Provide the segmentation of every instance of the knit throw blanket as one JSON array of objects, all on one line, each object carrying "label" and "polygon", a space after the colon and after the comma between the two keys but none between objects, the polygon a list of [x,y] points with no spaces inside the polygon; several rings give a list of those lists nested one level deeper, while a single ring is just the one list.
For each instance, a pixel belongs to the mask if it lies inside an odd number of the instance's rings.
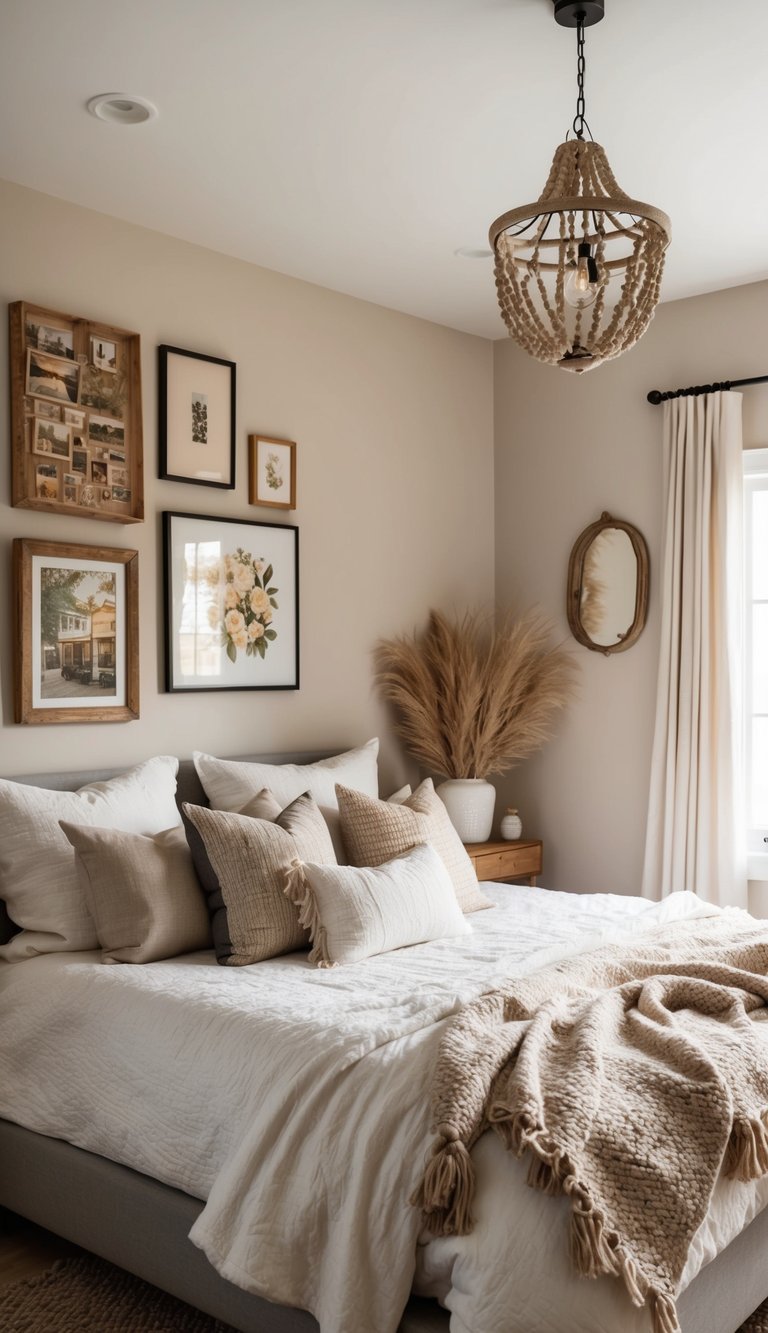
[{"label": "knit throw blanket", "polygon": [[768,1172],[768,1052],[748,1014],[768,1001],[768,928],[739,913],[663,927],[633,944],[608,946],[500,987],[464,1007],[452,1020],[442,1040],[432,1097],[435,1144],[414,1199],[431,1234],[464,1234],[472,1229],[473,1170],[469,1150],[482,1132],[491,1127],[518,1157],[529,1156],[529,1185],[570,1199],[570,1254],[577,1272],[590,1278],[609,1273],[622,1278],[635,1305],[649,1304],[655,1333],[679,1333],[675,1301],[692,1238],[704,1218],[720,1170],[743,1181]]}]

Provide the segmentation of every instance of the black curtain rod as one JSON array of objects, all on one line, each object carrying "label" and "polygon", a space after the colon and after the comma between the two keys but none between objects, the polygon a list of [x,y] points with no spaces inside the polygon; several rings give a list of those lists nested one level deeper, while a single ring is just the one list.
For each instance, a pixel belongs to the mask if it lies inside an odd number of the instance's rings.
[{"label": "black curtain rod", "polygon": [[667,400],[688,396],[698,396],[720,391],[727,391],[740,387],[764,383],[768,383],[768,375],[754,377],[705,385],[695,386],[664,392],[657,390],[652,390],[647,395],[647,401],[653,405],[658,405]]}]

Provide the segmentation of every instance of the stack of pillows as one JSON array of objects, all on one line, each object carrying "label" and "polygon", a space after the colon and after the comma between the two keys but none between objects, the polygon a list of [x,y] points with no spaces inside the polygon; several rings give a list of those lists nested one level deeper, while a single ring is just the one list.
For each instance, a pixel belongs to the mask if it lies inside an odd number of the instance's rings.
[{"label": "stack of pillows", "polygon": [[492,905],[479,889],[471,862],[430,779],[385,801],[378,799],[377,740],[354,750],[308,765],[230,761],[195,752],[194,764],[211,808],[183,804],[183,822],[175,801],[178,760],[162,755],[106,782],[94,782],[75,792],[48,790],[0,780],[0,896],[19,932],[0,949],[0,958],[16,961],[43,953],[101,949],[104,963],[145,963],[210,947],[212,934],[217,960],[224,965],[246,965],[312,946],[309,960],[323,966],[354,962],[402,946],[469,933],[465,914]]}]

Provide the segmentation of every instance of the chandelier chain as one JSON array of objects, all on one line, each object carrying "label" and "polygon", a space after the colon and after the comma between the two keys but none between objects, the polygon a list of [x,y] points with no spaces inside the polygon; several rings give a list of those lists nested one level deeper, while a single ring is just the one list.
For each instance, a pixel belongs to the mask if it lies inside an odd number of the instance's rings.
[{"label": "chandelier chain", "polygon": [[573,123],[573,130],[579,140],[583,140],[585,127],[585,93],[584,89],[586,64],[585,57],[584,16],[580,14],[577,20],[577,70],[578,92],[576,114]]}]

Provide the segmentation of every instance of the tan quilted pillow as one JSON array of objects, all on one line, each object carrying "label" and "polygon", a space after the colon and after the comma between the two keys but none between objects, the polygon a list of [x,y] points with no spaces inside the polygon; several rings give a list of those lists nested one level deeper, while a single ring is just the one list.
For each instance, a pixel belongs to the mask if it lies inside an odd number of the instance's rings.
[{"label": "tan quilted pillow", "polygon": [[465,914],[493,905],[480,891],[472,864],[440,798],[436,793],[431,779],[426,779],[402,804],[394,805],[337,784],[336,789],[343,837],[348,857],[352,865],[376,867],[420,844],[430,844],[441,858],[451,878],[459,905]]},{"label": "tan quilted pillow", "polygon": [[211,929],[205,901],[196,877],[183,829],[179,825],[151,837],[128,832],[60,821],[60,827],[74,850],[78,880],[93,920],[104,963],[147,963],[211,947]]},{"label": "tan quilted pillow", "polygon": [[234,812],[217,811],[184,803],[183,811],[199,833],[218,881],[221,905],[209,898],[209,906],[222,916],[218,922],[214,919],[214,940],[218,962],[227,965],[246,965],[307,947],[308,935],[298,920],[298,912],[284,894],[287,871],[296,858],[323,864],[337,864],[331,838],[321,811],[313,799],[305,793],[283,810],[275,822]]}]

